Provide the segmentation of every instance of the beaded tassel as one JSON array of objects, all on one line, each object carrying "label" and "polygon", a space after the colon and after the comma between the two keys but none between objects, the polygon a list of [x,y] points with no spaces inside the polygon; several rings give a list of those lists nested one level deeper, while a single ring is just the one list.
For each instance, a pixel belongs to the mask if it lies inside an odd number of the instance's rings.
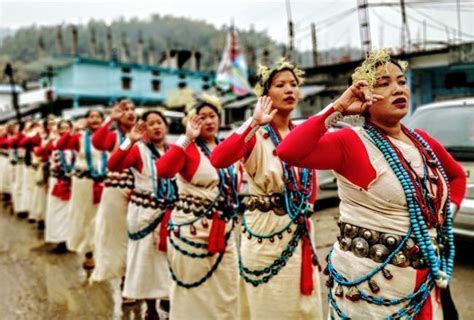
[{"label": "beaded tassel", "polygon": [[209,235],[208,246],[208,251],[211,253],[225,253],[225,232],[226,224],[224,220],[216,213],[215,213],[212,219],[212,223]]},{"label": "beaded tassel", "polygon": [[168,230],[167,226],[171,216],[171,210],[172,209],[169,208],[165,209],[163,218],[160,224],[160,232],[158,246],[158,251],[165,252],[167,252],[167,246]]}]

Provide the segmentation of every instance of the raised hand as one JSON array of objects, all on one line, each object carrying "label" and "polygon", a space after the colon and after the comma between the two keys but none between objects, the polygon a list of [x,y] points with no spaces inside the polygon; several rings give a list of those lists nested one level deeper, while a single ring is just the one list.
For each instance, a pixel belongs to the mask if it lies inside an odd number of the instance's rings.
[{"label": "raised hand", "polygon": [[129,134],[129,139],[134,143],[139,140],[142,139],[146,131],[146,123],[144,122],[138,122],[132,129]]},{"label": "raised hand", "polygon": [[116,121],[120,119],[124,114],[126,110],[126,106],[129,102],[126,100],[121,100],[121,101],[114,105],[114,107],[113,107],[110,115],[112,119]]},{"label": "raised hand", "polygon": [[270,97],[266,96],[263,96],[258,99],[253,115],[253,119],[255,124],[262,126],[267,124],[270,123],[273,119],[278,110],[276,109],[271,109],[272,105],[272,101]]},{"label": "raised hand", "polygon": [[87,126],[87,119],[83,118],[79,120],[74,124],[74,131],[80,131],[84,130]]},{"label": "raised hand", "polygon": [[367,82],[362,80],[353,84],[335,101],[334,105],[335,109],[339,111],[344,115],[358,115],[363,113],[375,102],[383,99],[383,96],[372,94],[369,89]]},{"label": "raised hand", "polygon": [[186,127],[186,135],[190,140],[194,140],[195,139],[200,135],[202,126],[203,125],[203,121],[201,117],[197,115],[193,115],[188,121]]}]

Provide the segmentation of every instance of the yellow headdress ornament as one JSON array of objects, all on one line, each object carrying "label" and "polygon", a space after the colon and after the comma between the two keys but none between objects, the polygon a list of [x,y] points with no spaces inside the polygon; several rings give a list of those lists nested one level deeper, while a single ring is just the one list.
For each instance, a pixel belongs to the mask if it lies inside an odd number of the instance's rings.
[{"label": "yellow headdress ornament", "polygon": [[203,94],[198,100],[196,104],[194,105],[190,109],[186,110],[186,115],[183,119],[183,124],[185,125],[190,118],[197,114],[198,109],[203,106],[206,105],[213,107],[216,111],[218,115],[220,115],[222,111],[222,106],[219,100],[216,96],[207,94]]},{"label": "yellow headdress ornament", "polygon": [[379,66],[387,67],[388,62],[393,62],[399,65],[404,73],[408,66],[408,63],[405,61],[395,61],[391,59],[389,49],[385,48],[373,48],[369,53],[369,54],[362,64],[361,66],[357,67],[352,75],[353,83],[362,80],[366,80],[371,91],[376,81],[376,71]]},{"label": "yellow headdress ornament", "polygon": [[291,71],[294,75],[298,84],[301,85],[304,81],[304,71],[298,68],[290,62],[283,57],[271,68],[266,66],[259,65],[257,73],[257,82],[254,88],[254,90],[257,96],[263,96],[268,90],[270,86],[273,75],[278,72],[283,70],[287,70]]}]

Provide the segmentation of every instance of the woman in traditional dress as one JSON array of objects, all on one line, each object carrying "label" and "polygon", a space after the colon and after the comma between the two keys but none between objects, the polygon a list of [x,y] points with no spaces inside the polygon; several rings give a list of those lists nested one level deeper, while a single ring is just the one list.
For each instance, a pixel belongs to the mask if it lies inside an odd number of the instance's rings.
[{"label": "woman in traditional dress", "polygon": [[[133,187],[133,176],[127,168],[121,172],[116,172],[108,171],[105,186],[97,213],[94,244],[95,242],[95,267],[90,279],[92,281],[103,281],[115,278],[122,278],[125,276],[127,245],[128,238],[126,221],[128,204],[130,193]],[[92,139],[92,143],[95,148],[102,151],[113,153],[124,141],[126,136],[136,123],[135,105],[129,100],[123,99],[113,107],[110,120],[105,123],[100,129],[95,132]],[[124,302],[132,302],[125,299]]]},{"label": "woman in traditional dress", "polygon": [[69,234],[70,226],[68,213],[71,195],[71,178],[74,167],[74,155],[72,150],[57,150],[55,146],[58,139],[73,128],[72,122],[65,120],[60,120],[57,125],[57,132],[51,134],[50,138],[42,148],[43,150],[38,150],[41,154],[46,153],[51,153],[50,160],[50,175],[48,185],[49,185],[46,208],[45,219],[45,241],[48,243],[53,243],[58,245],[52,251],[58,254],[67,252],[66,242]]},{"label": "woman in traditional dress", "polygon": [[35,172],[34,177],[33,192],[31,196],[30,213],[30,217],[36,221],[37,221],[39,230],[44,230],[45,226],[45,221],[44,223],[45,216],[47,197],[49,173],[49,157],[52,151],[48,148],[43,148],[43,146],[49,143],[52,139],[50,139],[52,132],[55,130],[56,124],[55,116],[51,115],[44,120],[39,129],[40,145],[39,145],[33,149],[32,158],[32,166]]},{"label": "woman in traditional dress", "polygon": [[104,119],[103,113],[96,110],[89,110],[86,114],[84,119],[81,119],[76,125],[74,133],[64,133],[55,146],[60,150],[75,150],[75,166],[74,175],[72,179],[72,191],[69,210],[69,216],[70,228],[67,243],[68,249],[76,252],[85,253],[85,259],[83,265],[84,269],[92,269],[94,265],[93,255],[94,243],[95,219],[97,208],[101,198],[107,163],[107,153],[99,151],[93,147],[91,140],[94,132],[99,129]]},{"label": "woman in traditional dress", "polygon": [[316,187],[314,171],[293,167],[283,162],[276,154],[276,149],[281,141],[294,127],[290,120],[291,114],[298,104],[299,92],[303,72],[282,58],[273,68],[260,67],[256,92],[259,98],[252,117],[215,149],[211,158],[212,164],[217,167],[225,167],[242,158],[248,178],[250,196],[247,202],[247,210],[243,215],[242,236],[240,254],[241,295],[242,319],[322,319],[321,299],[318,268],[314,267],[317,262],[311,235],[311,204],[314,200]]},{"label": "woman in traditional dress", "polygon": [[[387,50],[374,49],[352,76],[354,83],[331,105],[296,128],[279,147],[277,153],[285,161],[294,165],[317,169],[333,169],[338,179],[338,191],[340,199],[340,236],[328,256],[329,311],[331,318],[356,319],[443,319],[443,307],[447,307],[447,286],[452,276],[454,255],[452,217],[463,198],[466,186],[466,177],[461,167],[437,141],[421,130],[411,130],[399,121],[408,113],[410,93],[404,73],[407,64],[391,59]],[[364,126],[328,133],[327,129],[344,115],[363,114],[366,119]],[[453,319],[453,314],[445,308],[444,319]]]},{"label": "woman in traditional dress", "polygon": [[138,125],[129,133],[128,137],[112,155],[108,164],[109,171],[122,172],[128,168],[133,172],[135,188],[129,203],[127,216],[128,242],[127,263],[123,294],[124,297],[135,299],[146,299],[147,309],[146,319],[159,319],[156,307],[156,300],[160,299],[160,304],[165,311],[169,311],[169,289],[171,282],[166,254],[167,225],[176,192],[176,184],[170,180],[158,179],[155,162],[168,148],[166,137],[168,124],[166,119],[160,111],[146,111],[142,117],[144,122]]},{"label": "woman in traditional dress", "polygon": [[4,206],[10,205],[12,195],[13,175],[14,168],[11,162],[9,141],[14,133],[15,128],[15,124],[11,123],[7,123],[4,128],[3,134],[1,140],[1,154],[2,164],[1,168],[2,172],[0,173],[1,179],[0,183],[1,187],[0,191],[2,194],[2,199],[4,202]]},{"label": "woman in traditional dress", "polygon": [[28,223],[34,224],[38,222],[36,215],[33,212],[34,199],[33,195],[36,184],[36,169],[37,163],[35,163],[34,155],[33,151],[35,147],[39,146],[41,143],[42,126],[39,122],[33,121],[27,126],[25,126],[25,134],[19,142],[19,148],[24,154],[24,164],[23,175],[21,183],[21,196],[19,200],[28,214]]},{"label": "woman in traditional dress", "polygon": [[238,300],[238,283],[237,252],[233,232],[236,220],[237,196],[237,175],[234,166],[223,169],[216,169],[212,166],[209,158],[212,151],[219,143],[217,136],[221,106],[216,97],[204,96],[189,113],[186,132],[157,163],[157,170],[160,177],[171,178],[177,174],[179,197],[171,216],[168,255],[173,282],[171,288],[171,319],[240,319]]}]

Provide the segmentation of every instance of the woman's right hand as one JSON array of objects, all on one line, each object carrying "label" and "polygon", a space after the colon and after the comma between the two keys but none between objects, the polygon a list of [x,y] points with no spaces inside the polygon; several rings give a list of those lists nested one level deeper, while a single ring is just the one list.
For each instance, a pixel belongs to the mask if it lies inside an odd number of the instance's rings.
[{"label": "woman's right hand", "polygon": [[273,119],[278,110],[276,109],[272,109],[272,101],[270,97],[266,96],[261,96],[263,97],[259,97],[252,117],[253,119],[253,123],[256,125],[262,126],[267,124],[271,122]]},{"label": "woman's right hand", "polygon": [[138,122],[132,129],[128,135],[129,138],[132,143],[132,144],[143,138],[144,135],[146,130],[146,123],[144,122]]},{"label": "woman's right hand", "polygon": [[203,121],[199,115],[193,115],[188,121],[186,127],[186,137],[192,141],[199,137],[203,123]]},{"label": "woman's right hand", "polygon": [[367,81],[361,80],[351,85],[348,89],[347,88],[344,92],[334,103],[334,108],[338,111],[345,115],[357,115],[362,114],[375,102],[383,99],[383,96],[372,94],[369,89]]},{"label": "woman's right hand", "polygon": [[81,119],[79,119],[74,125],[74,131],[76,132],[84,130],[87,126],[87,119],[83,118]]},{"label": "woman's right hand", "polygon": [[128,102],[127,100],[123,100],[114,105],[114,106],[112,109],[110,116],[114,121],[118,121],[124,114],[126,110],[126,106]]}]

